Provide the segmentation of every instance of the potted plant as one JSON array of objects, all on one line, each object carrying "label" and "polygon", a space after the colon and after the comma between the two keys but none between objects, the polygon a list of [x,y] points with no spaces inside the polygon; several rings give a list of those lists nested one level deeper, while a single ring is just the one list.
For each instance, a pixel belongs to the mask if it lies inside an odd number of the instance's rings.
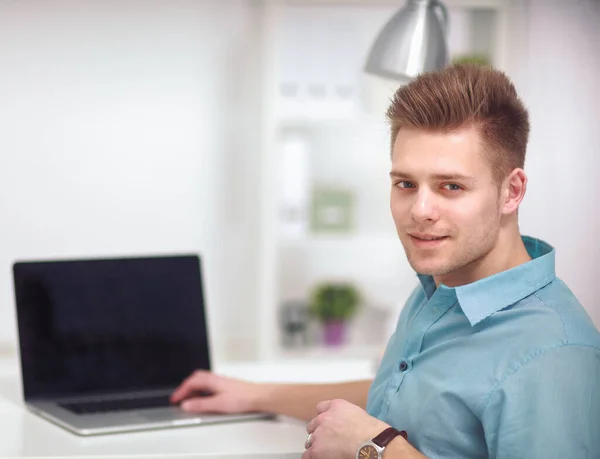
[{"label": "potted plant", "polygon": [[326,345],[334,346],[342,344],[345,340],[346,332],[346,325],[348,321],[356,312],[358,308],[360,300],[360,296],[356,287],[349,283],[340,283],[328,282],[317,285],[312,294],[310,305],[310,311],[312,316],[317,318],[324,325],[324,341]]}]

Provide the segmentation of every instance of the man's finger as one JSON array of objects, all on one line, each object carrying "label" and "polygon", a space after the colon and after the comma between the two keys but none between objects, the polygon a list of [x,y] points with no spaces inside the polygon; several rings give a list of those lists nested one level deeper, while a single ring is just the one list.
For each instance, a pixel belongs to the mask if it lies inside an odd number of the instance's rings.
[{"label": "man's finger", "polygon": [[208,371],[198,370],[193,373],[181,383],[181,385],[175,390],[171,396],[171,400],[173,403],[177,403],[196,392],[205,391],[214,392],[214,375]]},{"label": "man's finger", "polygon": [[331,400],[327,400],[325,401],[319,402],[316,407],[317,413],[320,414],[326,411],[330,408],[331,402]]},{"label": "man's finger", "polygon": [[220,402],[219,397],[210,396],[212,397],[194,397],[183,401],[180,406],[183,410],[187,412],[202,413],[220,413],[224,412],[224,408]]},{"label": "man's finger", "polygon": [[319,422],[317,417],[314,417],[307,425],[306,430],[308,434],[310,434],[314,432],[317,427]]}]

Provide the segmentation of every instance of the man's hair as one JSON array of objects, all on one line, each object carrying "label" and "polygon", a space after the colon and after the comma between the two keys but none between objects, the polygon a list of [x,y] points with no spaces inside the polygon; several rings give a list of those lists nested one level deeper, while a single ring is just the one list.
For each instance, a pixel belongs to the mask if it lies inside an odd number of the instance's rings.
[{"label": "man's hair", "polygon": [[524,168],[529,129],[528,112],[519,98],[515,87],[505,74],[490,67],[478,65],[456,64],[439,71],[422,74],[406,85],[399,88],[393,97],[386,114],[391,127],[391,139],[392,149],[400,128],[410,128],[436,132],[449,132],[463,127],[474,126],[480,134],[483,150],[491,160],[493,178],[499,183],[515,168]]}]

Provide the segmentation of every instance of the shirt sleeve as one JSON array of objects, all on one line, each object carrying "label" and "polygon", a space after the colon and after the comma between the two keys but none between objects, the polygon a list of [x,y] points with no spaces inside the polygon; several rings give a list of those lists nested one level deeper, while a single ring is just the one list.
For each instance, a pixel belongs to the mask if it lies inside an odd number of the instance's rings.
[{"label": "shirt sleeve", "polygon": [[565,344],[539,353],[517,367],[490,393],[482,413],[482,421],[490,459],[521,458],[579,458],[600,458],[600,350],[594,347]]}]

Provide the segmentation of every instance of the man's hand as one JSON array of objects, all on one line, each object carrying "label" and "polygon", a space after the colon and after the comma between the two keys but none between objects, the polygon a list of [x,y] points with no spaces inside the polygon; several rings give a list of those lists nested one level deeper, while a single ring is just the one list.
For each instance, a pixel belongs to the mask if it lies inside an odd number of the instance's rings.
[{"label": "man's hand", "polygon": [[198,370],[191,374],[173,393],[171,397],[171,403],[179,404],[183,410],[191,412],[234,413],[241,413],[259,411],[259,407],[268,390],[268,385],[252,383],[220,376],[207,371]]},{"label": "man's hand", "polygon": [[363,443],[371,439],[390,426],[382,421],[368,415],[363,409],[344,400],[321,401],[317,406],[317,415],[307,426],[307,432],[311,434],[309,447],[303,455],[301,459],[355,459],[357,448]]},{"label": "man's hand", "polygon": [[[321,401],[317,406],[318,415],[307,425],[307,431],[310,435],[310,444],[301,459],[355,459],[358,447],[363,443],[372,439],[391,426],[367,414],[363,409],[344,400]],[[384,459],[427,459],[413,447],[402,436],[398,436],[385,447]]]}]

